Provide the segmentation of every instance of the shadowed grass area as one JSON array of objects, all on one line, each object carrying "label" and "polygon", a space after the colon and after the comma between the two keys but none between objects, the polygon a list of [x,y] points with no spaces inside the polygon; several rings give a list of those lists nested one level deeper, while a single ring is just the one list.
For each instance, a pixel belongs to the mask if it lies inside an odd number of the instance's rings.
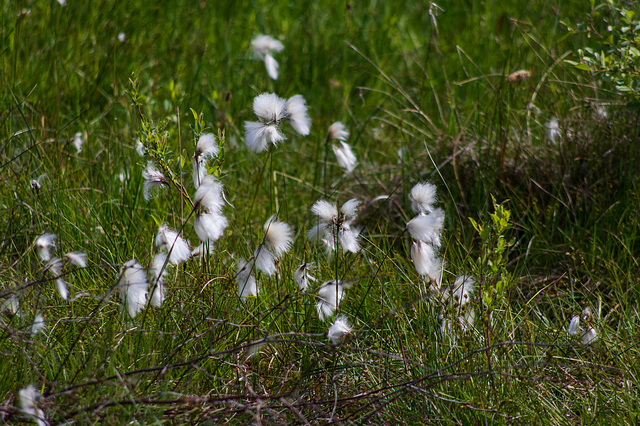
[{"label": "shadowed grass area", "polygon": [[[638,416],[638,117],[615,88],[565,62],[585,46],[598,46],[598,40],[567,32],[564,24],[590,20],[595,32],[617,19],[616,10],[550,1],[516,2],[267,2],[92,2],[88,5],[9,1],[1,7],[0,222],[0,417],[11,424],[35,418],[21,406],[19,392],[32,383],[41,395],[36,404],[49,423],[222,423],[242,424],[407,423],[630,423]],[[193,249],[200,241],[194,229],[192,159],[198,137],[205,130],[224,142],[218,170],[227,202],[222,209],[230,224],[208,255],[168,268],[163,306],[148,306],[131,319],[118,294],[123,263],[136,258],[146,270],[153,265],[156,232],[163,222],[182,233]],[[414,216],[408,195],[416,183],[428,181],[437,186],[439,207],[445,212],[441,249],[443,289],[462,275],[472,276],[478,287],[466,307],[444,299],[415,269],[406,225]],[[254,121],[253,100],[260,93],[305,97],[312,123],[310,135],[301,137],[287,123],[280,126],[287,139],[259,154],[246,148],[244,121]],[[353,227],[360,230],[360,250],[328,252],[306,234],[318,221],[309,209],[320,198],[340,206],[353,197],[361,201]],[[263,224],[273,214],[293,227],[293,248],[279,260],[273,276],[256,271],[258,297],[238,297],[238,259],[253,259],[264,238]],[[52,258],[77,250],[87,253],[87,268],[63,264],[60,275],[69,285],[69,300],[63,300],[55,289],[56,272],[36,255],[35,240],[46,231],[57,236]],[[335,120],[345,123],[359,165],[349,174],[339,166],[326,130]],[[263,62],[254,59],[250,40],[265,33],[283,42],[277,81],[269,78]],[[335,317],[319,321],[317,288],[333,279],[348,285]],[[149,160],[164,165],[175,181],[145,201],[143,172]],[[326,335],[338,315],[345,315],[353,330],[337,346]],[[304,262],[315,263],[309,289],[300,291],[292,273]],[[511,216],[502,233],[495,232],[495,215],[500,202]],[[573,316],[581,316],[582,332],[570,336],[566,330]],[[582,335],[592,327],[598,339],[583,345]],[[44,316],[44,329],[31,332],[37,314]],[[505,293],[485,293],[504,279]],[[470,219],[494,232],[480,236]],[[136,151],[138,137],[146,146],[146,157]],[[72,141],[78,132],[84,143],[79,152]],[[514,242],[502,252],[496,248],[501,240]]]}]

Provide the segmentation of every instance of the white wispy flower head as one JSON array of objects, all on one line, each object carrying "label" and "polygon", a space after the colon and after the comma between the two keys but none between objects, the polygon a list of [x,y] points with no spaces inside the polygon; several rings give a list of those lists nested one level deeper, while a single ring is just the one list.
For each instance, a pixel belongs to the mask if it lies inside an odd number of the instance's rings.
[{"label": "white wispy flower head", "polygon": [[86,260],[86,255],[84,252],[76,251],[65,254],[65,259],[66,257],[69,262],[69,263],[76,266],[80,268],[86,268],[87,265]]},{"label": "white wispy flower head", "polygon": [[276,258],[280,258],[285,253],[290,250],[293,240],[293,230],[291,226],[283,222],[276,220],[276,215],[272,215],[266,222],[264,226],[264,231],[265,235],[264,240],[266,247],[273,253]]},{"label": "white wispy flower head", "polygon": [[217,180],[217,178],[213,175],[206,175],[200,182],[200,184],[194,196],[194,206],[203,206],[210,212],[220,212],[224,204],[223,184]]},{"label": "white wispy flower head", "polygon": [[142,175],[145,181],[143,186],[144,192],[144,197],[148,202],[153,196],[155,191],[161,188],[165,187],[169,187],[169,183],[165,177],[155,166],[151,160],[147,164],[147,168],[143,171]]},{"label": "white wispy flower head", "polygon": [[407,223],[407,229],[415,240],[426,242],[437,248],[441,246],[441,236],[444,220],[444,211],[438,208],[428,215],[420,214]]},{"label": "white wispy flower head", "polygon": [[79,154],[80,152],[81,154],[84,141],[83,140],[83,134],[80,132],[76,132],[71,141],[72,145],[73,145]]},{"label": "white wispy flower head", "polygon": [[126,34],[124,32],[120,32],[117,37],[119,42],[122,43],[126,40]]},{"label": "white wispy flower head", "polygon": [[302,291],[306,291],[309,285],[309,281],[316,281],[316,278],[310,275],[310,271],[315,268],[314,263],[304,263],[297,268],[294,272],[293,276],[294,280],[298,286]]},{"label": "white wispy flower head", "polygon": [[582,336],[581,340],[582,340],[583,345],[588,345],[592,343],[598,339],[598,336],[596,331],[594,328],[590,327]]},{"label": "white wispy flower head", "polygon": [[27,387],[20,390],[19,393],[20,406],[23,413],[33,418],[38,426],[45,426],[49,424],[44,417],[44,412],[37,406],[37,402],[41,397],[40,393],[35,388],[33,384],[32,384]]},{"label": "white wispy flower head", "polygon": [[253,272],[254,265],[253,261],[247,262],[243,259],[238,259],[237,264],[237,269],[236,280],[238,287],[239,297],[244,299],[250,296],[257,296],[258,292],[257,282],[252,272]]},{"label": "white wispy flower head", "polygon": [[327,335],[332,344],[336,345],[342,342],[345,336],[351,333],[352,329],[346,317],[344,316],[339,316],[331,326],[328,331]]},{"label": "white wispy flower head", "polygon": [[61,278],[56,278],[55,281],[55,286],[58,292],[63,300],[68,300],[68,294],[69,294],[67,286],[67,282]]},{"label": "white wispy flower head", "polygon": [[149,298],[151,306],[160,307],[165,299],[164,290],[164,277],[167,271],[167,254],[163,253],[159,253],[154,256],[152,267],[150,269],[150,273],[152,280],[150,284],[150,290],[151,294]]},{"label": "white wispy flower head", "polygon": [[358,241],[360,230],[351,227],[351,223],[355,220],[359,203],[358,199],[351,199],[342,206],[339,217],[336,206],[324,200],[316,201],[310,211],[318,216],[318,223],[312,228],[307,231],[307,237],[311,240],[323,242],[329,252],[334,251],[338,241],[343,250],[355,253],[359,251],[360,245]]},{"label": "white wispy flower head", "polygon": [[251,43],[253,48],[254,56],[256,59],[264,61],[268,73],[271,78],[275,80],[278,78],[278,73],[279,65],[273,56],[273,52],[281,52],[284,48],[283,44],[279,41],[268,35],[259,35],[253,39]]},{"label": "white wispy flower head", "polygon": [[349,173],[353,171],[357,165],[357,159],[350,145],[343,141],[340,141],[340,146],[333,145],[332,147],[337,160],[339,166],[344,169]]},{"label": "white wispy flower head", "polygon": [[344,295],[344,288],[346,287],[336,280],[337,281],[326,281],[319,289],[317,295],[319,300],[316,306],[318,314],[320,320],[324,320],[332,316],[337,308]]},{"label": "white wispy flower head", "polygon": [[290,123],[296,132],[303,136],[306,136],[310,134],[311,120],[309,116],[308,117],[306,102],[302,95],[295,95],[287,100],[286,109]]},{"label": "white wispy flower head", "polygon": [[276,256],[263,245],[260,245],[254,253],[255,261],[255,267],[261,271],[265,274],[269,276],[273,275],[277,271],[276,264]]},{"label": "white wispy flower head", "polygon": [[165,224],[160,226],[155,240],[157,248],[165,250],[169,253],[169,261],[176,265],[188,260],[191,256],[191,250],[188,241],[181,237],[176,231],[171,229]]},{"label": "white wispy flower head", "polygon": [[42,315],[41,314],[37,314],[31,326],[30,331],[31,334],[34,335],[36,334],[43,329],[44,329],[45,325],[44,319]]},{"label": "white wispy flower head", "polygon": [[248,148],[254,152],[259,153],[267,149],[269,142],[275,146],[279,142],[287,139],[279,130],[276,124],[268,124],[261,122],[255,122],[247,121],[244,123],[245,129],[245,141]]},{"label": "white wispy flower head", "polygon": [[55,234],[45,233],[37,238],[35,242],[35,249],[37,254],[41,261],[46,262],[51,259],[50,249],[55,246],[55,241],[57,237]]},{"label": "white wispy flower head", "polygon": [[432,212],[433,206],[437,201],[437,190],[436,186],[430,183],[419,183],[413,187],[410,193],[409,198],[411,202],[411,209],[416,213],[421,213],[428,214]]},{"label": "white wispy flower head", "polygon": [[580,325],[580,317],[576,315],[571,320],[568,327],[567,332],[570,335],[575,336],[579,335],[582,331],[582,329]]},{"label": "white wispy flower head", "polygon": [[358,238],[359,236],[359,229],[351,228],[349,224],[346,222],[339,227],[338,234],[338,239],[343,250],[353,253],[357,253],[360,249],[360,246]]},{"label": "white wispy flower head", "polygon": [[52,275],[57,277],[61,274],[62,270],[63,263],[62,259],[56,257],[56,258],[51,259],[45,266],[44,270],[50,272]]},{"label": "white wispy flower head", "polygon": [[48,175],[44,174],[41,174],[38,178],[34,179],[31,180],[30,183],[31,188],[36,189],[34,190],[39,191],[41,189],[42,185],[41,183],[42,179],[46,177]]},{"label": "white wispy flower head", "polygon": [[328,134],[327,138],[330,140],[338,140],[344,142],[349,138],[350,134],[346,127],[343,123],[338,121],[331,124],[328,130]]},{"label": "white wispy flower head", "polygon": [[358,212],[358,208],[360,203],[356,198],[353,198],[344,203],[341,208],[340,211],[344,217],[344,220],[348,223],[352,222],[356,217]]},{"label": "white wispy flower head", "polygon": [[475,290],[475,282],[472,278],[467,276],[462,275],[458,277],[451,288],[451,294],[453,301],[461,306],[464,306],[471,301],[471,296]]},{"label": "white wispy flower head", "polygon": [[193,159],[193,179],[195,187],[198,188],[204,178],[207,174],[207,168],[206,166],[209,161],[218,155],[219,149],[217,142],[213,134],[208,133],[206,134],[202,134],[197,143]]},{"label": "white wispy flower head", "polygon": [[319,220],[322,222],[332,222],[337,220],[338,212],[337,207],[329,202],[325,200],[319,200],[314,203],[311,209],[312,213],[318,216]]},{"label": "white wispy flower head", "polygon": [[546,124],[548,136],[552,143],[556,143],[562,139],[562,132],[559,123],[559,119],[556,117],[554,117]]},{"label": "white wispy flower head", "polygon": [[439,285],[441,280],[442,270],[442,261],[437,255],[435,249],[429,244],[420,241],[416,241],[412,243],[411,252],[411,256],[418,274],[424,276],[428,277]]},{"label": "white wispy flower head", "polygon": [[273,93],[264,93],[254,97],[253,110],[257,117],[268,123],[278,123],[287,116],[287,101]]},{"label": "white wispy flower head", "polygon": [[203,243],[213,243],[219,239],[223,234],[228,225],[226,217],[216,212],[205,212],[196,214],[194,221],[194,228],[198,236]]},{"label": "white wispy flower head", "polygon": [[146,274],[141,265],[134,259],[124,263],[120,279],[117,284],[120,294],[121,301],[126,304],[129,315],[133,318],[145,307],[146,303],[147,290],[148,286]]}]

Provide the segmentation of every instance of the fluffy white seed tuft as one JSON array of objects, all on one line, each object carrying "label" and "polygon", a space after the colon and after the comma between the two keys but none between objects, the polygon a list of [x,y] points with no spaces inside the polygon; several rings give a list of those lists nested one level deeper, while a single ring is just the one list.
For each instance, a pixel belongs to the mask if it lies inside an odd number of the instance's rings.
[{"label": "fluffy white seed tuft", "polygon": [[344,286],[338,281],[327,281],[319,288],[317,296],[319,300],[316,306],[318,314],[320,320],[325,320],[333,315],[344,295]]},{"label": "fluffy white seed tuft", "polygon": [[281,141],[286,140],[286,138],[279,130],[276,124],[268,124],[261,122],[252,122],[248,121],[244,123],[245,127],[245,141],[248,148],[252,151],[258,153],[262,152],[267,149],[269,143],[276,145]]},{"label": "fluffy white seed tuft", "polygon": [[407,223],[407,229],[414,239],[432,244],[434,247],[439,248],[441,244],[441,236],[444,220],[444,210],[437,208],[431,214],[427,215],[420,214]]},{"label": "fluffy white seed tuft", "polygon": [[148,286],[146,274],[141,265],[134,259],[124,263],[122,272],[119,280],[117,286],[119,290],[121,301],[126,304],[129,315],[133,318],[145,307],[146,303],[147,290]]},{"label": "fluffy white seed tuft", "polygon": [[268,123],[278,123],[287,116],[287,101],[273,93],[264,93],[254,97],[253,110],[257,117]]},{"label": "fluffy white seed tuft", "polygon": [[206,212],[202,213],[198,213],[194,220],[194,228],[202,243],[213,243],[219,239],[223,234],[228,225],[226,217],[216,212]]},{"label": "fluffy white seed tuft", "polygon": [[238,287],[239,297],[245,299],[250,296],[257,296],[258,290],[257,282],[253,274],[254,265],[253,261],[247,262],[243,259],[239,259],[237,262],[237,268],[236,280]]},{"label": "fluffy white seed tuft", "polygon": [[147,168],[143,172],[142,174],[145,181],[143,187],[143,191],[145,200],[149,201],[153,197],[155,192],[160,189],[164,187],[169,187],[169,183],[165,177],[155,166],[150,160],[147,164]]},{"label": "fluffy white seed tuft", "polygon": [[188,241],[181,237],[176,231],[171,229],[166,225],[161,225],[156,236],[156,247],[160,249],[166,250],[169,255],[169,261],[173,264],[177,265],[187,260],[191,257],[191,250]]},{"label": "fluffy white seed tuft", "polygon": [[155,307],[160,307],[165,299],[164,290],[164,277],[167,271],[167,254],[163,253],[157,253],[154,257],[152,266],[149,271],[152,279],[150,283],[150,304]]},{"label": "fluffy white seed tuft", "polygon": [[344,142],[349,138],[350,134],[346,127],[343,123],[338,121],[333,123],[328,130],[328,134],[327,138],[330,140],[338,140]]},{"label": "fluffy white seed tuft", "polygon": [[80,268],[85,268],[87,267],[86,258],[86,254],[83,252],[75,251],[77,252],[72,252],[65,254],[65,256],[69,262],[71,264],[76,266]]},{"label": "fluffy white seed tuft", "polygon": [[33,384],[32,384],[27,387],[20,390],[19,393],[20,406],[23,413],[32,418],[38,426],[45,426],[49,424],[44,417],[44,413],[37,405],[37,401],[41,396],[39,392],[35,388]]},{"label": "fluffy white seed tuft", "polygon": [[266,221],[264,228],[265,236],[264,241],[266,246],[274,255],[278,259],[291,248],[293,240],[293,230],[291,226],[283,222],[277,221],[275,214]]},{"label": "fluffy white seed tuft", "polygon": [[286,108],[289,120],[292,126],[296,132],[303,136],[310,135],[311,120],[308,115],[306,101],[302,95],[295,95],[287,100]]},{"label": "fluffy white seed tuft", "polygon": [[344,169],[349,173],[353,171],[357,165],[357,159],[350,145],[343,141],[341,141],[340,146],[334,145],[332,147],[337,161],[339,166]]},{"label": "fluffy white seed tuft", "polygon": [[345,336],[351,333],[352,329],[346,317],[344,316],[339,316],[331,326],[328,331],[328,337],[332,344],[336,345],[342,342]]},{"label": "fluffy white seed tuft", "polygon": [[255,259],[255,267],[261,271],[265,274],[269,276],[273,275],[276,271],[276,259],[275,255],[268,250],[264,245],[260,245],[254,253]]},{"label": "fluffy white seed tuft", "polygon": [[434,247],[421,241],[416,241],[412,243],[411,256],[416,270],[419,275],[428,277],[439,285],[441,280],[442,270],[442,260],[437,256]]},{"label": "fluffy white seed tuft", "polygon": [[411,202],[411,209],[416,213],[428,214],[432,212],[433,206],[437,201],[437,190],[436,186],[430,183],[419,183],[413,187],[410,193],[409,198]]},{"label": "fluffy white seed tuft", "polygon": [[294,279],[298,286],[302,291],[306,291],[309,285],[309,281],[316,281],[316,278],[310,275],[310,271],[315,268],[314,263],[305,263],[300,266],[295,270],[293,275]]},{"label": "fluffy white seed tuft", "polygon": [[41,261],[48,262],[51,258],[50,249],[55,246],[55,241],[57,237],[55,234],[45,233],[37,238],[35,242],[35,249],[37,254]]}]

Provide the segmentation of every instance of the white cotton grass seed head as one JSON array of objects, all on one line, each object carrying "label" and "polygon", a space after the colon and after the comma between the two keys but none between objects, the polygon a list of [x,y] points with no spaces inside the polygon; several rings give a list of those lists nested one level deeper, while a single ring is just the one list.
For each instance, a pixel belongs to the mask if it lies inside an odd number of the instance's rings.
[{"label": "white cotton grass seed head", "polygon": [[331,223],[337,221],[338,211],[336,206],[325,200],[317,200],[311,208],[311,212],[316,215],[317,215],[320,222]]},{"label": "white cotton grass seed head", "polygon": [[52,258],[45,266],[44,271],[46,271],[53,275],[55,277],[60,276],[62,271],[63,262],[62,259],[58,258]]},{"label": "white cotton grass seed head", "polygon": [[572,336],[576,336],[582,333],[582,329],[580,325],[580,317],[576,315],[570,321],[567,331],[568,334]]},{"label": "white cotton grass seed head", "polygon": [[248,148],[252,151],[258,153],[262,152],[267,149],[269,142],[275,146],[279,142],[286,140],[286,138],[279,130],[276,124],[268,124],[261,122],[255,122],[247,121],[244,123],[245,129],[245,142]]},{"label": "white cotton grass seed head", "polygon": [[442,270],[442,262],[432,245],[420,241],[416,241],[412,243],[411,252],[411,256],[418,274],[428,278],[440,285]]},{"label": "white cotton grass seed head", "polygon": [[194,166],[193,178],[195,187],[198,188],[203,179],[207,174],[207,163],[218,155],[219,149],[217,142],[214,135],[209,133],[206,133],[201,135],[196,145],[196,148],[193,159],[193,168]]},{"label": "white cotton grass seed head", "polygon": [[239,297],[243,299],[252,296],[256,297],[258,294],[258,284],[253,274],[254,264],[253,260],[248,262],[241,258],[237,262],[236,282],[238,286]]},{"label": "white cotton grass seed head", "polygon": [[311,270],[315,269],[314,263],[304,263],[297,268],[294,272],[293,276],[294,280],[298,286],[302,291],[306,291],[308,287],[310,282],[316,281],[316,278],[311,275],[310,272]]},{"label": "white cotton grass seed head", "polygon": [[444,222],[444,211],[438,208],[428,215],[424,215],[420,214],[407,223],[406,227],[413,239],[425,242],[433,245],[434,247],[439,248],[441,244],[441,234]]},{"label": "white cotton grass seed head", "polygon": [[202,180],[194,196],[194,204],[196,207],[201,206],[205,207],[210,212],[221,212],[222,208],[224,205],[224,199],[223,184],[217,180],[217,178],[213,175],[207,175]]},{"label": "white cotton grass seed head", "polygon": [[150,269],[151,281],[149,290],[151,294],[149,298],[151,306],[160,307],[165,299],[164,290],[164,286],[165,282],[164,277],[167,271],[168,264],[167,261],[167,254],[163,253],[159,253],[154,256],[152,265]]},{"label": "white cotton grass seed head", "polygon": [[255,267],[266,275],[269,276],[274,275],[277,269],[276,266],[276,256],[263,245],[260,245],[254,253],[255,263]]},{"label": "white cotton grass seed head", "polygon": [[339,166],[349,173],[353,171],[357,165],[357,159],[350,145],[343,141],[340,141],[340,146],[332,145],[332,148],[336,157]]},{"label": "white cotton grass seed head", "polygon": [[46,420],[43,411],[38,406],[37,402],[41,397],[40,393],[36,389],[34,385],[30,384],[28,387],[24,388],[19,391],[20,408],[24,414],[32,418],[38,426],[45,426],[49,424]]},{"label": "white cotton grass seed head", "polygon": [[75,133],[75,134],[71,140],[71,144],[73,145],[79,155],[82,151],[84,141],[83,138],[83,134],[80,132]]},{"label": "white cotton grass seed head", "polygon": [[68,300],[68,296],[69,292],[67,286],[67,282],[61,278],[56,278],[55,281],[55,285],[56,289],[60,295],[63,300]]},{"label": "white cotton grass seed head", "polygon": [[583,345],[588,345],[594,342],[598,339],[598,336],[596,330],[590,326],[582,336],[581,340]]},{"label": "white cotton grass seed head", "polygon": [[31,188],[37,191],[38,191],[42,188],[42,184],[41,183],[42,179],[46,177],[48,175],[46,174],[42,174],[36,178],[31,180],[30,183]]},{"label": "white cotton grass seed head", "polygon": [[351,223],[357,217],[358,209],[360,202],[354,198],[349,200],[343,204],[340,210],[341,213],[344,217],[344,222]]},{"label": "white cotton grass seed head", "polygon": [[559,124],[559,120],[557,117],[553,117],[546,125],[547,129],[547,135],[551,142],[555,144],[562,140],[562,132]]},{"label": "white cotton grass seed head", "polygon": [[272,124],[278,123],[287,116],[287,101],[273,93],[262,93],[254,98],[253,106],[253,110],[257,117],[258,117],[263,121]]},{"label": "white cotton grass seed head", "polygon": [[274,255],[278,259],[285,253],[291,249],[293,238],[293,230],[291,226],[283,222],[276,220],[276,215],[272,215],[266,222],[264,225],[264,242],[266,246]]},{"label": "white cotton grass seed head", "polygon": [[349,138],[350,134],[346,127],[343,123],[338,121],[330,125],[328,131],[327,140],[338,140],[344,142]]},{"label": "white cotton grass seed head", "polygon": [[201,242],[211,244],[220,239],[228,225],[226,217],[216,212],[205,212],[196,214],[194,221],[194,228]]},{"label": "white cotton grass seed head", "polygon": [[320,320],[325,320],[333,315],[343,297],[345,286],[341,285],[340,281],[332,280],[324,283],[319,289],[317,294],[318,300],[316,307],[318,314]]},{"label": "white cotton grass seed head", "polygon": [[351,334],[352,329],[346,317],[347,316],[339,316],[331,326],[328,331],[327,337],[331,342],[332,344],[336,345],[342,342],[346,335]]},{"label": "white cotton grass seed head", "polygon": [[150,160],[147,164],[146,170],[143,171],[142,175],[144,179],[143,191],[145,200],[149,201],[153,197],[155,192],[160,189],[164,187],[169,187],[169,183],[165,177],[155,166]]},{"label": "white cotton grass seed head", "polygon": [[186,261],[191,257],[191,249],[188,242],[179,235],[177,231],[173,230],[167,225],[163,223],[159,228],[156,238],[156,247],[162,250],[166,250],[169,255],[169,260],[172,264],[177,265]]},{"label": "white cotton grass seed head", "polygon": [[126,306],[128,312],[132,319],[145,307],[148,286],[146,274],[141,265],[134,258],[124,264],[117,286],[119,290],[121,300]]},{"label": "white cotton grass seed head", "polygon": [[264,61],[268,74],[273,80],[277,80],[278,76],[279,65],[273,56],[273,52],[281,52],[284,48],[283,44],[279,41],[268,35],[259,35],[253,39],[251,43],[255,59]]},{"label": "white cotton grass seed head", "polygon": [[255,58],[259,60],[263,60],[266,54],[276,52],[281,52],[284,48],[283,44],[278,40],[268,35],[258,35],[253,39],[251,43],[253,51]]},{"label": "white cotton grass seed head", "polygon": [[80,268],[87,268],[86,255],[84,252],[76,251],[75,252],[71,252],[64,255],[67,260],[68,260],[70,264],[76,266]]},{"label": "white cotton grass seed head", "polygon": [[351,228],[346,222],[338,229],[338,239],[343,250],[349,252],[353,253],[357,253],[360,249],[359,236],[359,229],[355,228]]},{"label": "white cotton grass seed head", "polygon": [[437,190],[436,186],[430,183],[419,183],[412,188],[409,197],[411,204],[411,209],[416,213],[430,214],[433,210],[433,206],[437,201]]},{"label": "white cotton grass seed head", "polygon": [[36,253],[42,262],[48,262],[51,258],[50,248],[55,247],[55,242],[57,237],[55,234],[45,233],[37,238],[35,242],[35,247]]},{"label": "white cotton grass seed head", "polygon": [[308,115],[306,101],[302,95],[295,95],[287,100],[286,107],[287,114],[290,122],[295,131],[301,135],[306,136],[310,134],[311,120]]},{"label": "white cotton grass seed head", "polygon": [[41,314],[37,314],[31,326],[30,331],[31,334],[34,335],[43,330],[45,326],[45,322],[43,317]]}]

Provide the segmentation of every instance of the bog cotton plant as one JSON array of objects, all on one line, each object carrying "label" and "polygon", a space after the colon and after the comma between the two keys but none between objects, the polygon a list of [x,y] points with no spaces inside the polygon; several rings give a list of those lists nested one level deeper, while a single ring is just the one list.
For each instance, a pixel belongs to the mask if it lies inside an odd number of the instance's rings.
[{"label": "bog cotton plant", "polygon": [[406,228],[414,240],[411,249],[411,255],[415,268],[419,275],[428,279],[440,286],[443,264],[437,252],[441,244],[441,236],[444,220],[444,210],[433,207],[437,201],[437,193],[435,185],[428,183],[419,183],[413,187],[410,193],[411,209],[418,215],[408,222]]},{"label": "bog cotton plant", "polygon": [[38,407],[38,401],[41,397],[40,393],[36,390],[35,386],[32,384],[22,389],[19,392],[20,407],[23,413],[33,419],[38,426],[45,426],[49,424],[46,420],[43,410]]},{"label": "bog cotton plant", "polygon": [[164,277],[167,271],[168,254],[160,252],[155,255],[153,261],[152,266],[149,271],[152,279],[150,286],[150,297],[149,295],[150,304],[155,307],[160,307],[165,299],[164,288],[165,282]]},{"label": "bog cotton plant", "polygon": [[350,287],[350,284],[343,283],[338,280],[332,280],[324,283],[318,290],[317,296],[318,300],[316,307],[319,318],[322,321],[333,316],[341,301],[344,295],[344,290]]},{"label": "bog cotton plant", "polygon": [[348,334],[351,334],[352,329],[346,317],[347,316],[339,316],[331,326],[328,331],[327,336],[331,343],[335,345],[341,343]]},{"label": "bog cotton plant", "polygon": [[202,243],[200,247],[195,250],[195,254],[202,254],[223,235],[224,231],[228,227],[228,222],[226,218],[222,213],[222,209],[224,205],[223,185],[212,175],[207,175],[203,179],[194,196],[194,208],[196,212],[194,220],[194,228]]},{"label": "bog cotton plant", "polygon": [[278,76],[279,65],[273,56],[273,52],[281,52],[284,48],[283,44],[279,41],[268,35],[258,35],[251,42],[255,59],[264,61],[266,69],[269,75],[273,80],[277,80]]},{"label": "bog cotton plant", "polygon": [[332,145],[332,148],[339,166],[342,168],[348,173],[352,172],[355,168],[357,164],[357,159],[350,145],[346,143],[346,141],[350,134],[345,125],[340,122],[335,122],[328,128],[327,141],[332,140],[337,140],[341,145]]},{"label": "bog cotton plant", "polygon": [[326,248],[330,252],[334,251],[339,243],[340,247],[345,251],[356,253],[360,250],[359,237],[359,229],[351,227],[356,218],[359,204],[358,199],[352,199],[343,204],[339,213],[336,206],[325,200],[319,200],[311,207],[311,212],[315,214],[317,218],[317,224],[306,232],[309,240],[321,242]]},{"label": "bog cotton plant", "polygon": [[156,247],[167,252],[169,261],[173,264],[177,265],[186,261],[191,257],[191,250],[188,241],[181,237],[176,231],[171,229],[166,224],[162,224],[159,228],[155,241]]},{"label": "bog cotton plant", "polygon": [[207,163],[218,155],[219,148],[214,135],[206,133],[201,135],[197,143],[193,159],[193,184],[197,190],[207,174]]},{"label": "bog cotton plant", "polygon": [[238,294],[241,299],[245,299],[250,296],[257,296],[259,291],[258,287],[258,283],[253,273],[255,266],[254,260],[246,261],[242,258],[237,261],[236,281],[238,288]]},{"label": "bog cotton plant", "polygon": [[169,183],[163,173],[158,170],[152,161],[148,161],[146,169],[143,171],[142,175],[144,180],[143,191],[145,200],[149,201],[160,188],[169,188]]},{"label": "bog cotton plant", "polygon": [[291,248],[293,240],[293,231],[292,227],[285,223],[276,220],[276,216],[274,215],[268,219],[264,225],[264,238],[263,242],[256,250],[254,254],[256,268],[267,275],[273,275],[276,271],[276,266],[275,262],[283,256]]},{"label": "bog cotton plant", "polygon": [[314,263],[304,263],[297,268],[294,272],[293,276],[294,280],[298,286],[302,291],[306,291],[310,283],[316,281],[316,278],[311,275],[310,271],[315,268]]},{"label": "bog cotton plant", "polygon": [[134,318],[146,305],[146,301],[148,286],[147,277],[144,270],[137,260],[133,259],[124,264],[117,286],[120,296],[121,301],[126,308],[131,318]]},{"label": "bog cotton plant", "polygon": [[51,258],[51,254],[50,252],[51,248],[55,247],[55,241],[57,238],[56,234],[46,233],[37,238],[35,242],[35,247],[36,253],[42,262],[48,262]]},{"label": "bog cotton plant", "polygon": [[272,93],[263,93],[254,98],[253,106],[253,110],[260,121],[246,121],[244,125],[245,127],[245,141],[247,146],[250,150],[258,153],[267,149],[270,144],[276,145],[280,142],[286,140],[286,136],[281,131],[279,127],[283,120],[288,119],[295,130],[303,136],[309,135],[310,129],[311,121],[307,113],[307,107],[304,98],[300,95],[296,95],[286,100]]}]

